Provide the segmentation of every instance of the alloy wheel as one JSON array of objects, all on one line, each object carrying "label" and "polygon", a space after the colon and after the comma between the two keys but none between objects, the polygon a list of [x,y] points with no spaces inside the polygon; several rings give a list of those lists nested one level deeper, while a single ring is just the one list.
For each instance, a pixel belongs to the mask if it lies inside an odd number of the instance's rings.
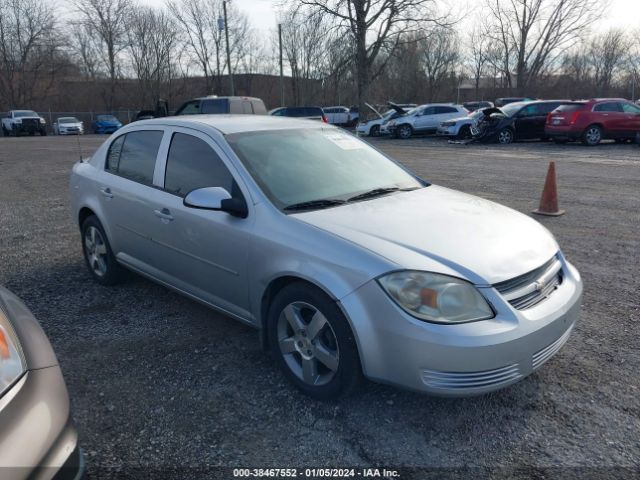
[{"label": "alloy wheel", "polygon": [[334,331],[326,317],[314,306],[305,302],[298,302],[289,303],[281,312],[277,324],[277,336],[279,348],[286,364],[293,374],[306,384],[313,386],[318,386],[327,384],[334,378],[339,366],[339,349],[337,339]]},{"label": "alloy wheel", "polygon": [[513,135],[511,131],[509,129],[505,129],[501,131],[500,131],[498,135],[498,142],[501,144],[508,144],[512,143],[513,139]]},{"label": "alloy wheel", "polygon": [[585,137],[589,145],[596,145],[600,142],[602,134],[599,128],[594,126],[595,127],[590,127],[585,134]]},{"label": "alloy wheel", "polygon": [[407,139],[411,137],[412,131],[410,126],[408,125],[404,125],[399,128],[399,134],[400,138],[405,139]]},{"label": "alloy wheel", "polygon": [[107,272],[107,263],[106,259],[107,255],[107,248],[103,237],[100,231],[95,226],[89,226],[86,230],[84,240],[84,247],[86,256],[90,267],[95,274],[99,277],[103,277]]}]

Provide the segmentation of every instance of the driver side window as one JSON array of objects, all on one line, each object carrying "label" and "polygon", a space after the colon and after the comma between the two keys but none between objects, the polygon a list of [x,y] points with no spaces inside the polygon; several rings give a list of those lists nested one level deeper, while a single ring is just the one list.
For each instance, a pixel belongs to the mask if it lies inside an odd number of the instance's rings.
[{"label": "driver side window", "polygon": [[233,177],[216,152],[204,141],[194,136],[180,133],[174,133],[171,142],[166,165],[164,189],[169,192],[178,196],[184,197],[193,190],[208,187],[224,187],[229,193],[233,193]]}]

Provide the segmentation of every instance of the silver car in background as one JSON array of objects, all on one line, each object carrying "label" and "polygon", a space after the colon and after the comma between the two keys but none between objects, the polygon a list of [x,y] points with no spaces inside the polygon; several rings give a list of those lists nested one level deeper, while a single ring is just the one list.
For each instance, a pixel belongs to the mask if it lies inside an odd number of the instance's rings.
[{"label": "silver car in background", "polygon": [[78,436],[71,419],[69,398],[59,364],[48,340],[40,325],[27,308],[17,297],[0,286],[0,476],[3,480],[32,479],[42,480],[56,478],[81,479],[84,474],[84,460],[78,445]]},{"label": "silver car in background", "polygon": [[555,354],[569,337],[578,316],[582,287],[579,273],[565,258],[552,235],[533,219],[496,203],[427,183],[363,141],[339,129],[317,122],[282,118],[220,115],[140,121],[123,128],[106,141],[88,161],[75,164],[70,181],[72,213],[80,228],[85,261],[94,280],[106,285],[118,282],[124,266],[259,329],[264,346],[270,349],[286,376],[302,391],[316,398],[332,398],[352,390],[361,374],[373,380],[440,395],[463,396],[492,391],[523,379]]}]

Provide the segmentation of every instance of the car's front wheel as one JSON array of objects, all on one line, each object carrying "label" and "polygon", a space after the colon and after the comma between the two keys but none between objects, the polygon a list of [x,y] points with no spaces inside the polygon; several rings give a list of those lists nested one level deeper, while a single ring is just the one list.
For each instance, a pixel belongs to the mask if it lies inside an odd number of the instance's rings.
[{"label": "car's front wheel", "polygon": [[369,135],[373,137],[377,137],[380,136],[380,126],[378,125],[373,125],[370,130]]},{"label": "car's front wheel", "polygon": [[504,128],[498,133],[497,137],[498,143],[503,144],[509,144],[513,143],[514,139],[514,135],[512,130],[508,128]]},{"label": "car's front wheel", "polygon": [[411,126],[407,124],[402,124],[404,125],[399,126],[397,130],[397,136],[402,139],[407,139],[411,137],[413,133],[413,130]]},{"label": "car's front wheel", "polygon": [[468,125],[463,125],[460,129],[457,136],[460,139],[468,139],[472,137],[471,131],[471,127]]},{"label": "car's front wheel", "polygon": [[335,302],[322,291],[303,282],[297,282],[288,285],[276,295],[269,309],[267,324],[270,349],[287,378],[304,393],[316,399],[326,400],[343,396],[351,392],[357,384],[361,375],[360,364],[355,339],[347,320]]},{"label": "car's front wheel", "polygon": [[583,136],[583,144],[590,146],[595,146],[599,144],[602,139],[602,130],[599,126],[595,125],[591,125],[584,131]]},{"label": "car's front wheel", "polygon": [[113,285],[118,283],[122,279],[123,271],[122,267],[118,264],[110,246],[108,239],[100,222],[94,215],[90,215],[83,223],[81,229],[83,252],[86,264],[94,280],[103,285]]}]

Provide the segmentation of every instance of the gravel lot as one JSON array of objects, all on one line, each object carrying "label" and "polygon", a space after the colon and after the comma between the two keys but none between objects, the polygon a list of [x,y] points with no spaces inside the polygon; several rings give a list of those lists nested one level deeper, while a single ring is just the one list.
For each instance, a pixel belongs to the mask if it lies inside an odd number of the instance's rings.
[{"label": "gravel lot", "polygon": [[[508,146],[454,146],[438,139],[378,140],[374,143],[430,181],[500,202],[527,214],[537,206],[549,159],[557,162],[560,204],[568,212],[560,218],[538,218],[554,233],[568,258],[581,270],[585,285],[582,317],[567,345],[545,367],[519,384],[490,395],[460,400],[434,398],[368,383],[356,395],[336,403],[319,403],[304,397],[288,385],[259,345],[253,330],[135,275],[117,288],[104,288],[92,282],[82,260],[78,230],[68,211],[67,184],[70,168],[78,158],[77,138],[0,138],[0,282],[19,295],[38,317],[53,344],[65,374],[82,443],[93,475],[115,472],[129,476],[143,472],[158,477],[164,468],[179,469],[177,476],[203,477],[194,469],[220,465],[239,467],[342,466],[457,468],[497,468],[495,476],[528,476],[533,469],[556,478],[573,475],[629,477],[640,474],[640,297],[640,147],[608,144],[597,147],[527,143]],[[85,155],[93,151],[106,137],[86,136],[80,139]],[[407,474],[401,478],[425,478],[423,474]]]}]

